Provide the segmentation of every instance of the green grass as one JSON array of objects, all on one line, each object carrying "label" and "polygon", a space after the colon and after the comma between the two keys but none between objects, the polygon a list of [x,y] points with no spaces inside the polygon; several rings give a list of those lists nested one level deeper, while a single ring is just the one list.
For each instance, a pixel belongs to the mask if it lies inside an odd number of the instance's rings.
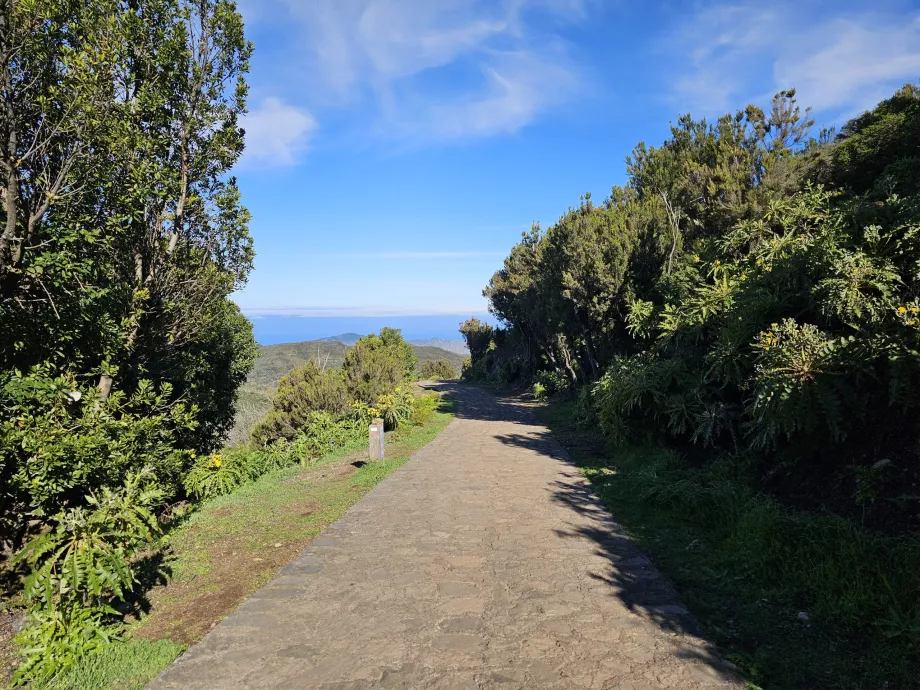
[{"label": "green grass", "polygon": [[228,494],[206,502],[166,537],[171,575],[167,584],[153,589],[149,595],[150,613],[129,626],[129,639],[81,660],[72,671],[39,690],[92,689],[118,690],[142,687],[178,656],[300,552],[319,532],[342,516],[349,507],[408,460],[412,453],[434,439],[454,417],[454,404],[443,400],[421,426],[408,426],[387,435],[387,460],[356,465],[352,463],[366,454],[366,442],[357,443],[303,467],[298,466],[270,473]]},{"label": "green grass", "polygon": [[112,644],[98,653],[87,657],[71,670],[48,683],[40,686],[36,686],[34,690],[86,690],[98,688],[117,690],[140,690],[180,654],[184,651],[184,646],[165,640],[153,642],[141,640],[131,640],[126,642]]},{"label": "green grass", "polygon": [[604,439],[574,426],[571,404],[553,402],[538,409],[539,415],[580,466],[605,504],[675,586],[708,635],[742,671],[752,686],[770,689],[888,689],[918,687],[917,670],[920,666],[920,539],[895,539],[874,535],[839,517],[794,511],[751,489],[737,463],[717,462],[704,469],[690,469],[675,453],[661,448],[605,448]]}]

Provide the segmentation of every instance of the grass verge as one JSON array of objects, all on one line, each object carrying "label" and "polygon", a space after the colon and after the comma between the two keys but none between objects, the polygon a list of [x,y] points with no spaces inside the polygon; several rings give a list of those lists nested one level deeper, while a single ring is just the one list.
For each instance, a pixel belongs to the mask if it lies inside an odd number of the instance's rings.
[{"label": "grass verge", "polygon": [[409,459],[412,453],[431,441],[454,417],[454,404],[444,399],[422,426],[405,427],[387,436],[387,460],[365,464],[366,442],[334,453],[304,467],[298,466],[270,473],[228,495],[208,501],[167,537],[169,558],[164,565],[170,574],[167,584],[151,590],[145,605],[150,611],[130,626],[128,640],[81,659],[75,667],[40,690],[100,689],[125,690],[142,687],[263,584],[311,542],[312,538],[340,517],[355,502]]},{"label": "grass verge", "polygon": [[744,673],[751,687],[770,689],[887,689],[919,687],[916,670],[920,667],[920,540],[877,537],[838,517],[789,510],[763,494],[752,490],[733,465],[716,463],[705,469],[690,469],[674,452],[660,448],[607,449],[599,434],[576,427],[571,403],[552,402],[536,407],[539,416],[580,466],[609,509],[674,585],[707,634]]}]

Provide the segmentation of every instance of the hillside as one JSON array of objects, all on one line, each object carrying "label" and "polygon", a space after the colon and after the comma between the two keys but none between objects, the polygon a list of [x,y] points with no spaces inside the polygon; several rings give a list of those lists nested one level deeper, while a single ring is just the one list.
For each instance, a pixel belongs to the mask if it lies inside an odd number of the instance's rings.
[{"label": "hillside", "polygon": [[[313,359],[319,364],[327,368],[341,368],[348,347],[337,340],[325,339],[260,346],[260,352],[246,382],[239,390],[234,427],[227,440],[230,445],[247,441],[254,426],[264,418],[270,408],[275,388],[279,380],[293,368]],[[442,359],[450,361],[459,372],[465,356],[436,347],[412,345],[421,366],[425,361]]]},{"label": "hillside", "polygon": [[247,379],[247,385],[272,389],[276,386],[281,377],[295,367],[312,359],[325,368],[337,368],[342,366],[347,346],[340,342],[332,340],[314,340],[299,342],[260,346],[260,351],[253,368]]},{"label": "hillside", "polygon": [[450,340],[439,338],[433,338],[425,340],[408,340],[411,345],[416,346],[433,347],[442,349],[464,357],[469,357],[469,350],[463,340]]},{"label": "hillside", "polygon": [[[259,355],[247,380],[247,384],[263,389],[275,387],[280,378],[293,368],[312,359],[322,366],[336,368],[342,366],[347,346],[337,340],[317,340],[261,346]],[[462,355],[437,347],[412,345],[420,364],[426,361],[444,359],[449,361],[459,370],[464,358]]]}]

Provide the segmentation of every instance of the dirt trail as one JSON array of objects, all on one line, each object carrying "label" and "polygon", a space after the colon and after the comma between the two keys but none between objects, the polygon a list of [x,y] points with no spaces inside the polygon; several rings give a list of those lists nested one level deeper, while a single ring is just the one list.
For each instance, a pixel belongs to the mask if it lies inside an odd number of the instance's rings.
[{"label": "dirt trail", "polygon": [[459,384],[444,385],[459,402],[459,414],[448,428],[314,540],[313,544],[152,683],[154,690],[237,688],[648,688],[741,688],[729,669],[708,644],[694,634],[695,624],[665,581],[620,530],[577,469],[567,463],[563,450],[523,405]]}]

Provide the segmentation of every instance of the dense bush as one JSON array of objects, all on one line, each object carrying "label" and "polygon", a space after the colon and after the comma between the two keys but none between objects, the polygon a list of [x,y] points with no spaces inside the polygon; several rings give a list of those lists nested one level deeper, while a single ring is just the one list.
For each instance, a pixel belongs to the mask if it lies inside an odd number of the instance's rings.
[{"label": "dense bush", "polygon": [[460,331],[478,338],[464,376],[508,381],[536,379],[542,394],[582,384],[583,417],[595,419],[613,440],[625,442],[657,438],[759,457],[763,480],[779,484],[831,476],[843,490],[882,458],[895,464],[902,483],[920,474],[920,273],[920,152],[915,134],[920,130],[920,89],[910,84],[872,111],[849,122],[836,138],[808,139],[810,118],[797,107],[793,91],[778,93],[768,114],[755,106],[711,124],[682,117],[661,148],[638,145],[628,161],[629,182],[597,207],[588,196],[545,232],[536,227],[522,238],[484,291],[504,327],[491,332],[470,321]]},{"label": "dense bush", "polygon": [[14,681],[42,680],[66,669],[81,656],[97,650],[117,633],[117,614],[110,604],[116,599],[123,599],[138,584],[136,555],[160,535],[160,527],[152,511],[162,504],[163,493],[157,486],[154,472],[146,468],[128,476],[123,487],[117,490],[103,488],[99,494],[86,496],[87,507],[72,508],[55,516],[56,528],[31,540],[16,557],[16,562],[27,564],[32,571],[24,583],[23,596],[29,607],[29,621],[17,637],[24,660],[15,677]]},{"label": "dense bush", "polygon": [[[263,446],[279,439],[291,440],[296,437],[314,434],[311,429],[330,424],[334,426],[348,418],[365,422],[378,416],[384,417],[388,428],[395,428],[407,414],[407,394],[411,403],[409,383],[416,375],[417,360],[411,347],[403,339],[399,330],[384,327],[380,334],[363,337],[347,352],[342,369],[320,369],[313,361],[295,369],[281,380],[271,410],[265,420],[253,433],[254,442]],[[316,417],[318,412],[329,417]]]},{"label": "dense bush", "polygon": [[379,336],[370,334],[360,339],[346,354],[343,366],[349,396],[354,400],[358,400],[369,405],[375,404],[379,396],[390,393],[398,386],[412,380],[416,376],[417,360],[411,346],[404,342],[398,329],[384,328]]},{"label": "dense bush", "polygon": [[349,409],[350,395],[346,382],[345,372],[341,369],[322,369],[312,360],[306,364],[294,369],[280,380],[271,410],[263,422],[253,431],[253,439],[261,445],[277,439],[293,439],[308,424],[311,414],[317,411],[325,411],[335,416],[343,416]]},{"label": "dense bush", "polygon": [[164,495],[174,494],[181,486],[181,479],[191,452],[177,447],[176,435],[195,426],[195,410],[173,399],[171,385],[165,382],[158,392],[149,381],[141,381],[131,395],[115,390],[103,401],[95,387],[79,383],[73,374],[53,376],[46,368],[37,368],[27,373],[0,374],[0,412],[4,420],[0,433],[0,451],[3,459],[2,472],[0,526],[4,540],[16,547],[26,535],[29,521],[25,516],[54,524],[59,513],[67,507],[85,503],[85,497],[100,488],[118,486],[140,465],[148,467]]},{"label": "dense bush", "polygon": [[429,360],[424,362],[421,367],[419,373],[420,378],[425,380],[452,379],[456,378],[458,374],[457,370],[451,362],[442,358],[441,360]]}]

